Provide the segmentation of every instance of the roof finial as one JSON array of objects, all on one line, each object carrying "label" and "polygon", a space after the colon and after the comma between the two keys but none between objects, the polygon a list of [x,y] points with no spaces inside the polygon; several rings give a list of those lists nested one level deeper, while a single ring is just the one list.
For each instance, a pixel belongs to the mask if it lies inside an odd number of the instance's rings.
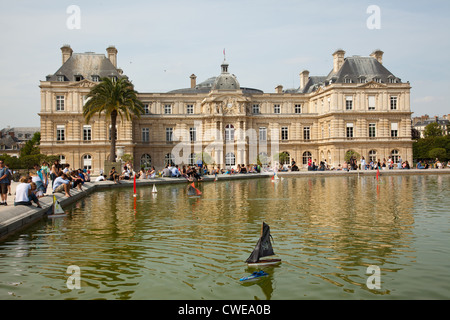
[{"label": "roof finial", "polygon": [[224,61],[226,61],[226,57],[225,48],[223,49]]}]

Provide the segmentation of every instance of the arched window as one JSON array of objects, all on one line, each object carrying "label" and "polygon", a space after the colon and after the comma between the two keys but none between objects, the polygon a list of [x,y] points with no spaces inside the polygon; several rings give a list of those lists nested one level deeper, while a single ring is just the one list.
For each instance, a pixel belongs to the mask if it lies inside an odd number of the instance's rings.
[{"label": "arched window", "polygon": [[225,126],[225,141],[234,141],[234,132],[235,130],[233,125],[229,124]]},{"label": "arched window", "polygon": [[83,159],[83,169],[90,170],[92,170],[92,156],[88,154],[86,154],[85,156],[84,154],[82,161]]},{"label": "arched window", "polygon": [[291,163],[291,158],[289,153],[287,152],[282,152],[279,156],[279,161],[281,165],[290,165]]},{"label": "arched window", "polygon": [[235,154],[233,153],[227,153],[225,159],[225,166],[228,167],[235,166],[236,162]]},{"label": "arched window", "polygon": [[307,165],[308,164],[308,160],[312,160],[312,156],[311,152],[307,151],[303,153],[302,160],[303,165]]},{"label": "arched window", "polygon": [[398,163],[399,159],[399,151],[395,149],[391,151],[391,155],[393,163]]},{"label": "arched window", "polygon": [[371,161],[376,162],[377,160],[377,151],[375,150],[370,150],[368,154],[369,155],[368,159],[369,157],[369,162]]},{"label": "arched window", "polygon": [[166,154],[165,157],[164,161],[164,165],[173,165],[171,166],[175,165],[175,161],[174,163],[175,158],[173,154],[169,153],[170,154]]},{"label": "arched window", "polygon": [[140,165],[141,169],[142,167],[147,168],[151,167],[151,156],[148,154],[143,154],[141,157],[140,161]]}]

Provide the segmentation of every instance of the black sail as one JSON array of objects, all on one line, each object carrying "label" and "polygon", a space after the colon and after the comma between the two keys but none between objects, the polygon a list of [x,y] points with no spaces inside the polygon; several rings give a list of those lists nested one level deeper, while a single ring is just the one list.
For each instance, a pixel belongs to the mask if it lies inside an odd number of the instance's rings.
[{"label": "black sail", "polygon": [[270,239],[271,235],[270,234],[270,228],[267,224],[263,222],[263,227],[262,234],[255,247],[255,248],[249,257],[246,261],[248,263],[254,263],[258,261],[260,257],[270,256],[275,254],[272,247]]}]

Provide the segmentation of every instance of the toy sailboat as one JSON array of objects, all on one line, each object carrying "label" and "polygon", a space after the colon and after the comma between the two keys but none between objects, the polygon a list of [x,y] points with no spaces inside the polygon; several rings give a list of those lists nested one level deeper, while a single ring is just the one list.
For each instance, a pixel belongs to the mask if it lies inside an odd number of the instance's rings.
[{"label": "toy sailboat", "polygon": [[281,259],[268,259],[262,260],[259,258],[275,255],[272,246],[270,239],[271,237],[269,224],[268,226],[264,221],[261,229],[261,235],[253,251],[249,257],[246,261],[247,265],[252,267],[267,266],[272,266],[281,263]]},{"label": "toy sailboat", "polygon": [[157,189],[155,185],[155,183],[153,186],[152,193],[157,193]]},{"label": "toy sailboat", "polygon": [[59,202],[56,198],[57,197],[53,196],[53,201],[52,214],[49,214],[48,217],[52,218],[56,218],[68,216],[62,208]]},{"label": "toy sailboat", "polygon": [[188,186],[188,193],[187,191],[188,196],[197,196],[197,197],[201,195],[202,193],[201,191],[196,188],[194,183],[193,183]]}]

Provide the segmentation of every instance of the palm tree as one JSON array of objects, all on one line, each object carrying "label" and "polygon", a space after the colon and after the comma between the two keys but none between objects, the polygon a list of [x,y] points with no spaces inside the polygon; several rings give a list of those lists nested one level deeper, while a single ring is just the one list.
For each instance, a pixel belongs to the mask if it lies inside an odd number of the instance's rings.
[{"label": "palm tree", "polygon": [[120,78],[116,80],[106,77],[105,76],[99,84],[92,88],[87,97],[88,100],[84,106],[83,113],[87,124],[95,114],[104,115],[111,120],[111,142],[110,161],[114,163],[116,156],[116,128],[117,116],[120,116],[123,121],[124,115],[127,120],[131,121],[133,114],[139,118],[144,112],[144,107],[142,102],[137,97],[137,92],[131,82],[126,78]]}]

